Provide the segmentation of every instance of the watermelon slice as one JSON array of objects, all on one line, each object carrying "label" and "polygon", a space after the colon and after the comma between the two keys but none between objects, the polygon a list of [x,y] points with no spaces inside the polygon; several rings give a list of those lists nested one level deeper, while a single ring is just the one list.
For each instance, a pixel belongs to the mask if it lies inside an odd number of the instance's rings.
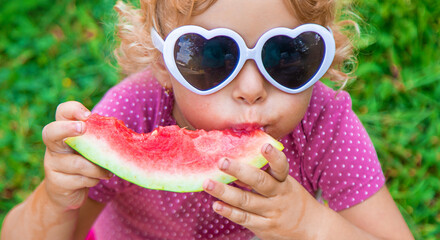
[{"label": "watermelon slice", "polygon": [[217,162],[225,156],[232,160],[240,161],[260,168],[268,162],[261,154],[261,148],[266,142],[281,150],[283,149],[282,144],[260,130],[254,130],[250,132],[227,130],[220,130],[208,131],[200,130],[192,131],[180,128],[176,125],[156,128],[152,133],[139,134],[127,128],[122,121],[112,117],[104,117],[93,113],[86,121],[86,131],[83,135],[66,139],[66,143],[90,161],[112,172],[122,178],[145,188],[178,192],[191,192],[202,191],[202,184],[207,177],[224,183],[229,183],[237,179],[218,170]]}]

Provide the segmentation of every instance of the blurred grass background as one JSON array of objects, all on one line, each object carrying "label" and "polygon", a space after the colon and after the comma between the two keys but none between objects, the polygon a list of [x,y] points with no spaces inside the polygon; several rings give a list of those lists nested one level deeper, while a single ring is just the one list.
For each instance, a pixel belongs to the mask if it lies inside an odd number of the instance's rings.
[{"label": "blurred grass background", "polygon": [[[354,109],[366,127],[375,145],[387,179],[387,185],[416,239],[440,239],[440,100],[440,5],[438,0],[413,1],[409,0],[357,0],[351,10],[360,18],[356,20],[361,28],[361,35],[357,42],[359,66],[357,70],[358,79],[345,88],[352,94]],[[70,0],[24,0],[20,1],[3,1],[0,6],[0,222],[13,206],[25,199],[45,176],[42,162],[45,148],[41,138],[41,131],[44,125],[54,120],[55,109],[59,103],[70,100],[78,100],[91,109],[108,89],[120,79],[112,54],[114,22],[113,0],[74,1]]]}]

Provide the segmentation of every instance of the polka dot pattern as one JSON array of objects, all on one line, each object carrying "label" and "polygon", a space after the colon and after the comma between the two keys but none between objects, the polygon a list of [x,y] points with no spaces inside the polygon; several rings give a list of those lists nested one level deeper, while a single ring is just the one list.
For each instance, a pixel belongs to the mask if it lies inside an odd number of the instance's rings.
[{"label": "polka dot pattern", "polygon": [[[361,123],[351,109],[351,100],[347,93],[341,91],[338,95],[319,81],[314,88],[310,105],[304,118],[292,133],[280,140],[284,145],[290,168],[289,173],[311,193],[322,192],[322,197],[328,201],[330,207],[337,211],[353,206],[365,200],[380,189],[384,183],[384,177],[373,146]],[[108,203],[94,224],[93,228],[97,239],[250,239],[254,236],[250,231],[213,212],[212,203],[216,200],[204,192],[190,193],[176,193],[145,189],[137,186],[117,177],[107,180],[103,180],[89,191],[89,197],[99,202]],[[172,117],[173,96],[166,94],[148,71],[131,76],[108,91],[93,111],[106,116],[114,116],[124,121],[128,127],[137,132],[148,132],[156,127],[177,124]]]},{"label": "polka dot pattern", "polygon": [[302,179],[297,178],[310,193],[315,193],[321,190],[323,198],[327,200],[330,207],[338,212],[362,202],[375,193],[383,186],[385,179],[373,145],[367,133],[358,118],[352,110],[351,100],[347,92],[337,93],[320,82],[315,85],[309,108],[301,123],[292,134],[292,141],[297,138],[300,143],[298,150],[302,168],[297,170],[302,174]]}]

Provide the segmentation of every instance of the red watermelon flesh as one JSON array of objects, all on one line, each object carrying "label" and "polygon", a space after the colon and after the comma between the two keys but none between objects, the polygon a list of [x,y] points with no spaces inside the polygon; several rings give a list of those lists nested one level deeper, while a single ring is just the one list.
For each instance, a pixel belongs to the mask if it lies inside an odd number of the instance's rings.
[{"label": "red watermelon flesh", "polygon": [[86,131],[83,135],[66,139],[66,143],[90,161],[109,170],[121,178],[146,188],[179,192],[190,192],[201,191],[204,180],[208,178],[227,183],[237,180],[219,170],[217,163],[222,157],[227,157],[233,161],[241,161],[259,168],[265,165],[267,161],[261,154],[261,148],[265,143],[269,143],[282,151],[283,145],[259,129],[250,131],[218,130],[209,131],[201,130],[192,131],[175,126],[159,127],[150,133],[139,134],[127,128],[123,122],[112,117],[104,117],[93,113],[86,121]]}]

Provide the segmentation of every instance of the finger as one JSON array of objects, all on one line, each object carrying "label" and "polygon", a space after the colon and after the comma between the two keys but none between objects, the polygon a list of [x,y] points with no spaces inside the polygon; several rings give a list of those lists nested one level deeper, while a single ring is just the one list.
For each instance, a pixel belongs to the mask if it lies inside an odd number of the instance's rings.
[{"label": "finger", "polygon": [[261,194],[267,197],[271,197],[275,195],[276,191],[276,186],[280,183],[266,172],[258,168],[242,163],[225,158],[219,161],[219,168],[224,172],[228,174],[233,176],[245,184],[249,185],[252,189]]},{"label": "finger", "polygon": [[267,209],[265,203],[267,203],[267,198],[257,194],[247,191],[242,190],[238,188],[208,179],[204,182],[203,187],[206,192],[230,205],[255,214],[260,215],[264,215],[264,213]]},{"label": "finger", "polygon": [[61,172],[72,175],[82,175],[91,178],[98,179],[102,179],[109,180],[113,175],[111,172],[91,162],[80,155],[76,154],[58,154],[56,153],[52,155],[54,159],[49,163],[54,171]]},{"label": "finger", "polygon": [[92,178],[80,175],[64,174],[66,173],[52,171],[50,174],[50,178],[53,184],[59,187],[60,188],[67,190],[72,191],[84,188],[90,188],[96,186],[100,181],[100,179]]},{"label": "finger", "polygon": [[270,175],[276,179],[281,182],[285,181],[289,173],[289,165],[285,155],[283,152],[275,148],[270,144],[266,144],[262,149],[262,153],[264,157],[268,160],[269,164],[269,168],[266,170]]},{"label": "finger", "polygon": [[43,141],[48,149],[50,151],[60,153],[70,153],[74,151],[64,143],[64,139],[68,137],[72,137],[80,135],[84,133],[86,126],[84,122],[80,121],[56,121],[47,125],[43,128],[42,135]]},{"label": "finger", "polygon": [[58,105],[56,112],[56,119],[57,121],[70,120],[86,120],[90,114],[90,111],[82,104],[78,102],[74,101],[68,101],[70,102],[65,102]]},{"label": "finger", "polygon": [[239,180],[237,180],[233,182],[235,183],[235,184],[240,187],[250,191],[251,190],[252,190],[251,186],[248,185],[244,183]]},{"label": "finger", "polygon": [[213,210],[217,213],[240,225],[241,225],[251,230],[254,229],[262,229],[268,225],[268,219],[264,217],[256,215],[252,213],[244,211],[241,209],[234,207],[222,202],[218,201],[213,204]]}]

